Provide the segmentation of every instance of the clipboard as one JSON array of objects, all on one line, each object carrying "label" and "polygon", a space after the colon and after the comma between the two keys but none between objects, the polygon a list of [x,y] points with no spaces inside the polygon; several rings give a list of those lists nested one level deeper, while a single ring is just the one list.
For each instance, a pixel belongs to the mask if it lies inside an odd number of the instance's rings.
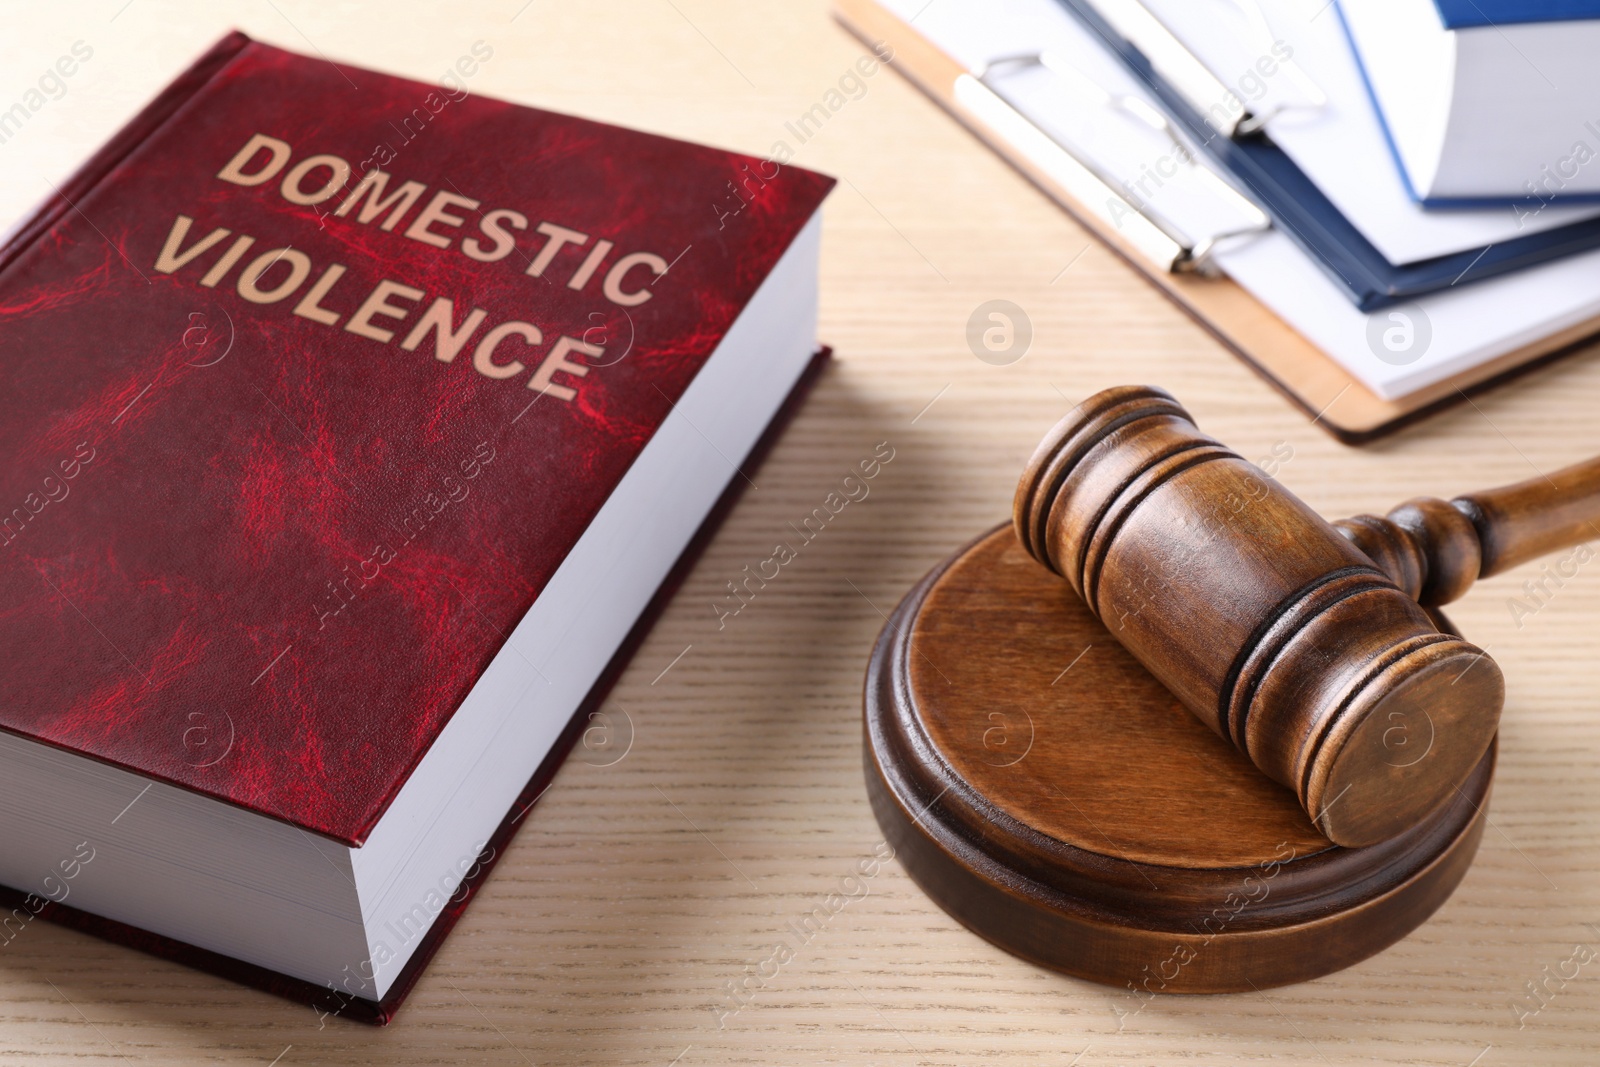
[{"label": "clipboard", "polygon": [[[1234,181],[1364,312],[1375,312],[1466,283],[1475,283],[1600,247],[1600,216],[1579,219],[1553,229],[1511,237],[1413,262],[1392,263],[1272,138],[1265,123],[1285,110],[1325,107],[1328,98],[1291,58],[1279,63],[1317,103],[1289,104],[1258,115],[1241,102],[1138,0],[1055,0],[1057,6],[1095,35],[1162,106],[1195,146]],[[1272,34],[1255,0],[1234,0],[1236,5],[1260,19],[1260,36],[1269,43]],[[1217,102],[1207,109],[1205,93]]]},{"label": "clipboard", "polygon": [[[869,47],[885,42],[894,50],[890,64],[1082,224],[1286,398],[1342,443],[1355,445],[1371,441],[1493,388],[1517,375],[1582,350],[1584,342],[1600,332],[1600,316],[1585,320],[1403,397],[1382,400],[1232,280],[1207,270],[1206,241],[1188,240],[1123,200],[1131,216],[1119,210],[1120,226],[1110,221],[1102,205],[1122,199],[1121,194],[987,87],[985,83],[876,0],[835,0],[835,18]],[[1057,177],[1045,169],[1032,152],[1053,152]]]}]

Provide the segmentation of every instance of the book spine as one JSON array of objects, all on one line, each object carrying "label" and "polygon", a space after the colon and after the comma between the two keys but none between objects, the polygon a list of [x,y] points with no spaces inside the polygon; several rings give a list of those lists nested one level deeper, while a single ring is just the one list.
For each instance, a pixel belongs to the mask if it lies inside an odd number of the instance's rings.
[{"label": "book spine", "polygon": [[48,231],[67,213],[187,103],[198,95],[211,80],[254,42],[242,32],[232,31],[219,41],[149,103],[33,211],[0,238],[0,277],[4,274],[18,257]]}]

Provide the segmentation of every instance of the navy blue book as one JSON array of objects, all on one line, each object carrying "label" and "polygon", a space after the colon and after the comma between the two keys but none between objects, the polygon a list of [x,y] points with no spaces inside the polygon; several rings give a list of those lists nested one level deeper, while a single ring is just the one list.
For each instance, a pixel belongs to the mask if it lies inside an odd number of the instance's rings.
[{"label": "navy blue book", "polygon": [[1446,26],[1453,29],[1578,20],[1600,18],[1600,3],[1595,0],[1431,0]]},{"label": "navy blue book", "polygon": [[1510,203],[1519,214],[1530,213],[1553,201],[1600,200],[1600,62],[1600,3],[1595,0],[1338,0],[1339,15],[1411,196],[1427,207],[1472,207]]}]

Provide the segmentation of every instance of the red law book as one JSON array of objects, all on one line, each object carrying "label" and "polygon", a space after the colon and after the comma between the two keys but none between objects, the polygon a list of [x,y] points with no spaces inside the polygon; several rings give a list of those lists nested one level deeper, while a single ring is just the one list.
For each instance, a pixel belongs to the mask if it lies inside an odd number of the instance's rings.
[{"label": "red law book", "polygon": [[820,204],[833,181],[802,169],[471,95],[460,77],[434,86],[300,56],[230,34],[162,93],[0,248],[0,877],[0,952],[38,917],[64,922],[357,1018],[386,1022],[507,843],[686,563],[759,457],[769,427],[822,359],[814,351]]}]

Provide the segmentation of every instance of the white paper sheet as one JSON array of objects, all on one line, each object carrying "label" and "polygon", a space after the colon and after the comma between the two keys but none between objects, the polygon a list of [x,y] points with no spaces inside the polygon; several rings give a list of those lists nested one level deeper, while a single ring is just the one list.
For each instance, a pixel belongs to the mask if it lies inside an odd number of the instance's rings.
[{"label": "white paper sheet", "polygon": [[[1227,274],[1380,397],[1393,399],[1437,382],[1600,313],[1600,250],[1458,289],[1449,289],[1401,307],[1365,315],[1290,239],[1274,232],[1224,243],[1215,257]],[[1193,238],[1232,228],[1239,222],[1194,177],[1195,164],[1177,163],[1170,137],[1038,68],[993,80],[996,89],[1040,126],[1124,181],[1127,191]],[[1049,49],[1071,63],[1102,91],[1147,99],[1139,85],[1101,43],[1050,0],[886,0],[886,4],[938,47],[971,69],[1000,57]]]},{"label": "white paper sheet", "polygon": [[[1328,98],[1323,107],[1288,107],[1266,124],[1270,137],[1391,263],[1404,264],[1512,239],[1600,214],[1595,205],[1515,211],[1512,206],[1464,210],[1424,210],[1409,197],[1333,7],[1322,0],[1142,0],[1209,69],[1257,111],[1314,100],[1318,89]],[[1270,37],[1253,27],[1241,5],[1257,2],[1270,27]],[[1286,50],[1313,87],[1308,93],[1272,50]]]}]

